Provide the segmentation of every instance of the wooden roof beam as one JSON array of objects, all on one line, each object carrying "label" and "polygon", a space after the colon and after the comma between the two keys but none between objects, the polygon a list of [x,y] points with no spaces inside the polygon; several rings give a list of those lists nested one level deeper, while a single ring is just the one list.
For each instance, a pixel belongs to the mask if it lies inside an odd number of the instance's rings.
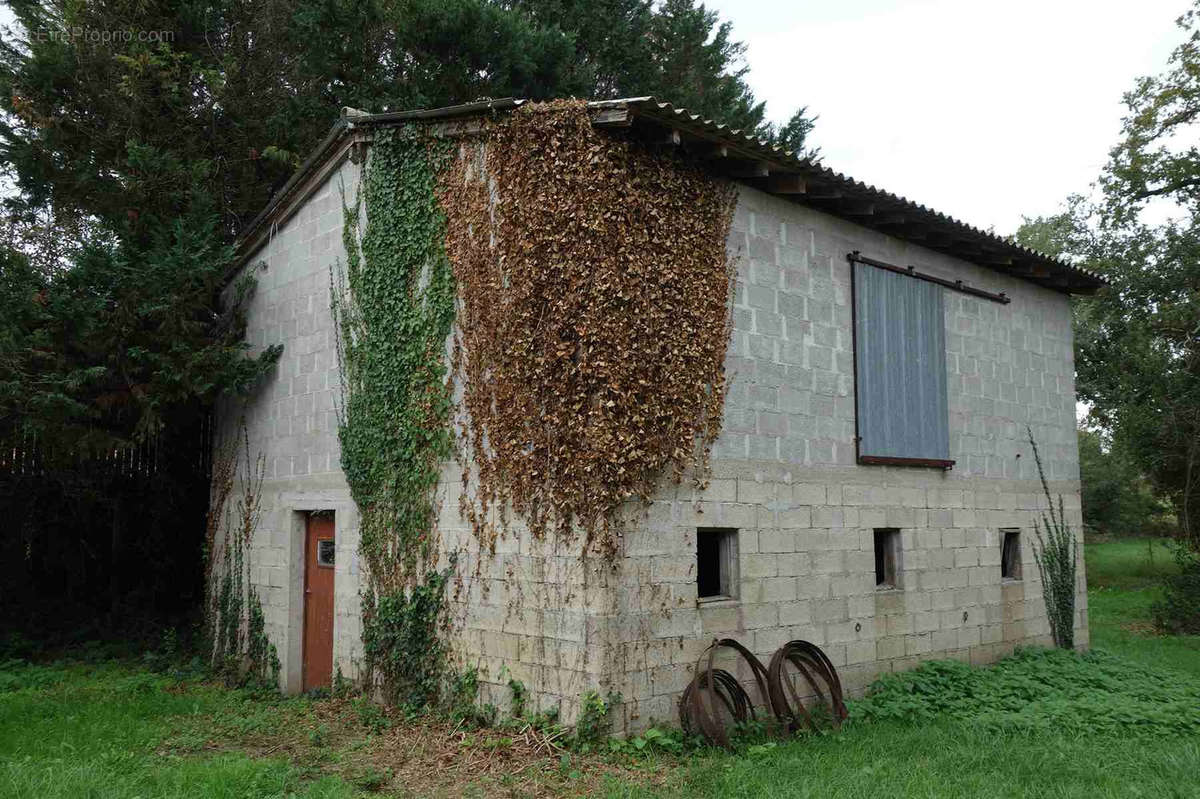
[{"label": "wooden roof beam", "polygon": [[989,265],[1004,266],[1013,265],[1013,257],[999,254],[984,250],[977,260]]},{"label": "wooden roof beam", "polygon": [[841,190],[818,186],[816,187],[810,187],[806,194],[806,198],[812,200],[840,200],[845,196]]},{"label": "wooden roof beam", "polygon": [[778,194],[805,194],[807,190],[807,183],[801,175],[796,174],[776,173],[768,176],[767,192]]},{"label": "wooden roof beam", "polygon": [[768,178],[770,175],[770,165],[764,161],[733,161],[726,173],[732,177],[739,178]]},{"label": "wooden roof beam", "polygon": [[592,118],[593,125],[604,127],[629,127],[632,123],[633,115],[628,108],[608,108],[597,111]]},{"label": "wooden roof beam", "polygon": [[853,216],[872,216],[875,211],[874,203],[868,203],[848,201],[837,206],[837,212],[843,214]]}]

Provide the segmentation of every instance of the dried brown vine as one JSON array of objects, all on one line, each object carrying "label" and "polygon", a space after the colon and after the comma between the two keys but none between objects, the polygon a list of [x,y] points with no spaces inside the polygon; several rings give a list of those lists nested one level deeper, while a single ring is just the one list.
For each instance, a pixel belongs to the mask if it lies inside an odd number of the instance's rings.
[{"label": "dried brown vine", "polygon": [[480,530],[493,508],[511,506],[540,535],[553,523],[561,532],[581,524],[592,542],[611,552],[611,541],[596,541],[596,531],[609,531],[614,510],[627,500],[650,498],[664,472],[678,480],[691,467],[703,475],[722,420],[732,267],[725,245],[736,197],[733,187],[670,150],[594,130],[583,102],[525,106],[460,146],[458,161],[443,177],[439,198],[447,217],[447,248],[460,294],[455,364],[462,392],[459,421],[468,470],[479,483],[471,516]]}]

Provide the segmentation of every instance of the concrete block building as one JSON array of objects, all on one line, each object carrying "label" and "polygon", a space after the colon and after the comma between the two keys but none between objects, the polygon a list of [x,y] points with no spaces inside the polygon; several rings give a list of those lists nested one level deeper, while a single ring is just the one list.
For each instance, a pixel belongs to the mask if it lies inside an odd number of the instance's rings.
[{"label": "concrete block building", "polygon": [[[479,668],[487,700],[502,703],[509,675],[524,682],[536,707],[558,707],[569,722],[584,690],[616,691],[622,698],[616,727],[629,730],[676,717],[676,702],[700,653],[716,637],[735,637],[765,660],[781,643],[800,637],[826,650],[852,694],[876,676],[936,657],[987,663],[1025,644],[1050,642],[1033,550],[1033,521],[1046,506],[1025,429],[1039,445],[1051,491],[1064,497],[1068,523],[1081,530],[1070,294],[1095,291],[1099,277],[650,98],[591,103],[592,124],[614,135],[641,135],[704,154],[707,167],[737,183],[737,200],[727,248],[738,265],[726,364],[729,386],[721,434],[712,451],[712,479],[703,491],[668,480],[625,529],[613,564],[588,561],[568,541],[532,536],[518,524],[490,551],[480,548],[459,513],[461,468],[447,462],[439,489],[441,547],[458,555],[462,587],[453,598],[459,662]],[[249,551],[251,580],[263,598],[269,636],[280,652],[282,688],[294,692],[328,680],[331,669],[353,678],[362,663],[357,511],[340,468],[336,410],[339,381],[329,271],[342,259],[343,197],[355,193],[375,129],[404,122],[431,125],[447,135],[512,111],[521,101],[494,101],[447,109],[374,115],[348,114],[241,238],[242,269],[253,270],[259,285],[249,310],[249,340],[254,346],[285,345],[279,368],[243,409],[252,448],[267,456],[264,514]],[[1086,595],[1080,563],[1076,642],[1087,643]],[[227,436],[240,414],[228,409],[222,421]],[[318,575],[325,607],[313,608]]]}]

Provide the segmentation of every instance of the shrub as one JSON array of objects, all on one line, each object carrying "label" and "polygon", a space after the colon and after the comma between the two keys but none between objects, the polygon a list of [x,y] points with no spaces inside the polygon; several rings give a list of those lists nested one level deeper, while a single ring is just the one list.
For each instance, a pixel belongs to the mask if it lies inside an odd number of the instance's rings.
[{"label": "shrub", "polygon": [[580,698],[580,711],[570,743],[573,749],[586,753],[609,736],[611,729],[611,713],[615,705],[620,704],[620,696],[612,691],[606,696],[602,696],[596,691],[590,690],[583,693]]},{"label": "shrub", "polygon": [[0,661],[0,694],[20,690],[42,690],[56,686],[65,680],[66,674],[62,669],[32,664],[20,659],[12,659],[5,661]]},{"label": "shrub", "polygon": [[1156,625],[1164,631],[1176,634],[1200,634],[1200,553],[1184,544],[1176,544],[1174,554],[1179,567],[1179,573],[1164,577],[1164,589],[1162,597],[1153,605],[1152,612]]}]

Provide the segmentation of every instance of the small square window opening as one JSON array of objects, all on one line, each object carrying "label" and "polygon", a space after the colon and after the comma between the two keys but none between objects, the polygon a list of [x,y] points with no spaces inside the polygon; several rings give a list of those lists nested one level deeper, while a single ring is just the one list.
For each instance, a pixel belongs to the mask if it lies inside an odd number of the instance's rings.
[{"label": "small square window opening", "polygon": [[874,529],[875,580],[878,589],[893,589],[899,587],[898,574],[898,561],[900,545],[900,530],[891,528]]},{"label": "small square window opening", "polygon": [[1020,536],[1020,530],[1002,530],[1002,541],[1001,564],[1002,579],[1015,580],[1022,579]]},{"label": "small square window opening", "polygon": [[333,567],[335,563],[335,541],[332,539],[317,539],[317,565],[327,567]]},{"label": "small square window opening", "polygon": [[737,597],[737,530],[732,528],[698,528],[697,533],[697,594],[699,599],[731,599]]}]

